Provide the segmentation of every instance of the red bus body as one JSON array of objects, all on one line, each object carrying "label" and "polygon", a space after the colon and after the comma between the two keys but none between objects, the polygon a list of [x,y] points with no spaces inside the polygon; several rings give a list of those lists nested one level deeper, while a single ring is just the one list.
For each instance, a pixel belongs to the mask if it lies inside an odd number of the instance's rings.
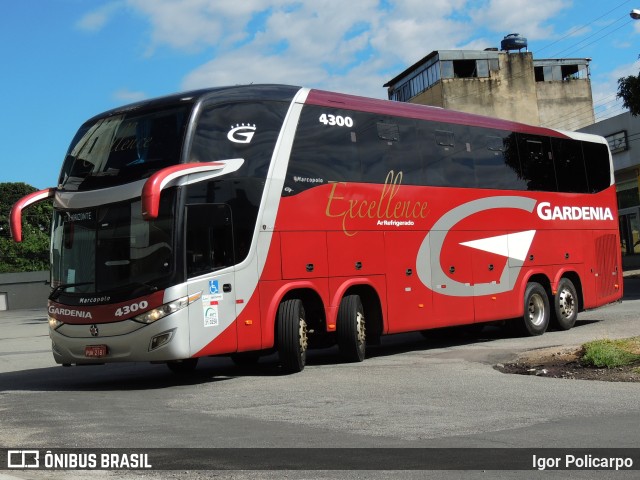
[{"label": "red bus body", "polygon": [[[365,339],[371,342],[386,334],[509,320],[528,324],[528,334],[542,334],[564,303],[570,328],[578,311],[618,301],[622,296],[622,274],[615,189],[610,156],[604,139],[439,109],[300,88],[290,104],[272,152],[246,255],[240,262],[165,285],[136,296],[53,292],[48,307],[55,360],[64,364],[104,363],[114,361],[165,361],[178,366],[186,359],[229,353],[248,360],[276,348],[287,371],[301,371],[307,346],[338,343],[347,360],[362,360]],[[502,146],[488,149],[509,164],[511,151],[542,163],[553,160],[559,185],[559,145],[599,145],[606,174],[601,187],[587,192],[544,191],[533,188],[485,188],[443,185],[431,180],[429,167],[418,167],[425,184],[409,179],[411,148],[399,153],[386,167],[361,160],[361,177],[380,167],[377,181],[349,181],[328,175],[291,173],[305,108],[320,113],[317,126],[333,133],[344,130],[346,144],[358,144],[360,159],[367,148],[359,143],[368,132],[356,132],[359,118],[371,117],[381,143],[392,149],[400,146],[405,135],[401,121],[414,122],[419,134],[423,122],[437,122],[434,132],[423,137],[454,159],[447,163],[470,171],[480,132],[488,139],[503,138]],[[205,180],[211,182],[242,169],[247,159],[216,158],[209,163],[188,163],[162,168],[153,175],[117,187],[79,192],[56,190],[53,208],[72,213],[127,198],[141,198],[140,214],[147,222],[157,217],[160,203],[168,188],[180,191]],[[179,233],[189,221],[205,215],[207,206],[184,205],[185,223],[175,226]],[[536,181],[536,175],[521,167],[513,182]],[[11,216],[13,231],[19,231],[20,210],[30,202],[22,202]],[[173,214],[182,217],[179,200]],[[45,191],[37,199],[50,197],[53,191]],[[489,163],[491,173],[500,165]],[[241,215],[232,209],[234,222]]]}]

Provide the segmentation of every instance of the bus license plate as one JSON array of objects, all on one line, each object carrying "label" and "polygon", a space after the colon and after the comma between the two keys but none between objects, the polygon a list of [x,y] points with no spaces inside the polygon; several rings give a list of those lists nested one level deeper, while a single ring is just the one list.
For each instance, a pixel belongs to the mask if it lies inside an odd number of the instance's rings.
[{"label": "bus license plate", "polygon": [[108,348],[107,345],[90,345],[85,347],[85,357],[98,358],[106,356],[108,352]]}]

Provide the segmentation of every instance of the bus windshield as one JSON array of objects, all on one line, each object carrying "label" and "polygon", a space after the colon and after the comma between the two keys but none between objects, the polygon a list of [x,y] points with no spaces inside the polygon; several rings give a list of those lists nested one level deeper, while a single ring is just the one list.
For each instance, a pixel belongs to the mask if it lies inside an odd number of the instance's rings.
[{"label": "bus windshield", "polygon": [[82,126],[72,142],[62,167],[58,188],[62,190],[82,191],[119,185],[148,177],[156,171],[170,165],[179,163],[190,107],[186,104],[179,107],[152,112],[141,113],[136,110],[91,120]]},{"label": "bus windshield", "polygon": [[159,218],[146,222],[142,217],[140,199],[90,209],[69,211],[59,210],[54,211],[51,259],[52,267],[52,286],[55,292],[90,294],[110,292],[124,289],[141,291],[158,288],[159,284],[169,279],[175,268],[172,213],[175,196],[174,191],[162,197]]}]

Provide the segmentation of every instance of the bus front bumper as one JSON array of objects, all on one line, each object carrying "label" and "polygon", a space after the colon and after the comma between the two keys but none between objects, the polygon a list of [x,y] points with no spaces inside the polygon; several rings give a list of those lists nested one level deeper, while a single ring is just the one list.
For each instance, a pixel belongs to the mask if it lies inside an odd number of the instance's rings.
[{"label": "bus front bumper", "polygon": [[141,324],[128,320],[106,324],[82,325],[72,325],[66,324],[61,328],[55,330],[50,328],[49,332],[52,343],[52,352],[56,363],[66,365],[74,364],[79,365],[101,364],[119,362],[162,362],[190,358],[189,331],[187,308],[149,324]]}]

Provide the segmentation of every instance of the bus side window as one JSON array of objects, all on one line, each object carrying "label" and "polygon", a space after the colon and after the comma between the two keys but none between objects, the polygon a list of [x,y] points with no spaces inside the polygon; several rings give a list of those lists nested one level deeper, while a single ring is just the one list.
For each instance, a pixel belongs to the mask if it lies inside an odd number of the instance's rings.
[{"label": "bus side window", "polygon": [[476,149],[477,145],[472,145],[473,129],[467,126],[461,125],[451,125],[452,132],[445,132],[436,130],[436,142],[442,150],[446,166],[446,176],[454,187],[475,188],[477,184],[474,158],[476,154]]},{"label": "bus side window", "polygon": [[372,115],[360,122],[358,132],[358,155],[363,168],[363,181],[370,183],[383,183],[390,170],[397,174],[401,173],[401,184],[406,185],[419,185],[423,183],[422,166],[422,160],[416,134],[414,120],[394,117],[379,117]]},{"label": "bus side window", "polygon": [[517,148],[514,141],[514,134],[501,131],[483,130],[475,131],[471,144],[475,146],[474,155],[475,173],[478,188],[510,190],[526,190],[526,182],[522,179],[520,163]]},{"label": "bus side window", "polygon": [[421,139],[422,151],[425,162],[425,172],[426,184],[436,186],[465,187],[475,187],[475,178],[473,161],[471,151],[471,146],[468,142],[468,132],[467,127],[447,125],[429,122],[421,122],[418,127],[418,133]]},{"label": "bus side window", "polygon": [[[286,175],[283,195],[294,195],[315,187],[332,182],[358,182],[362,180],[362,171],[358,154],[359,145],[362,141],[359,132],[364,115],[354,112],[311,105],[305,105],[301,114],[292,148],[289,164]],[[342,119],[342,125],[325,123],[321,118],[325,118],[329,114],[334,118]],[[348,125],[343,121],[348,118]]]},{"label": "bus side window", "polygon": [[441,151],[445,148],[439,144],[434,132],[436,123],[426,121],[416,121],[416,129],[417,143],[423,163],[423,184],[431,186],[443,186],[447,185],[447,181],[445,177],[444,164]]},{"label": "bus side window", "polygon": [[554,192],[558,191],[556,177],[554,162],[549,139],[535,135],[517,134],[518,142],[518,148],[523,177],[527,182],[527,190],[542,191],[549,191]]},{"label": "bus side window", "polygon": [[193,204],[186,207],[186,260],[187,274],[189,278],[208,273],[234,264],[233,240],[231,210],[227,204]]},{"label": "bus side window", "polygon": [[552,145],[558,182],[559,191],[563,192],[578,193],[585,193],[589,191],[587,181],[585,166],[581,144],[578,140],[552,138]]},{"label": "bus side window", "polygon": [[596,193],[608,188],[611,184],[609,155],[606,144],[601,144],[585,142],[581,142],[583,150],[589,189],[589,193]]}]

